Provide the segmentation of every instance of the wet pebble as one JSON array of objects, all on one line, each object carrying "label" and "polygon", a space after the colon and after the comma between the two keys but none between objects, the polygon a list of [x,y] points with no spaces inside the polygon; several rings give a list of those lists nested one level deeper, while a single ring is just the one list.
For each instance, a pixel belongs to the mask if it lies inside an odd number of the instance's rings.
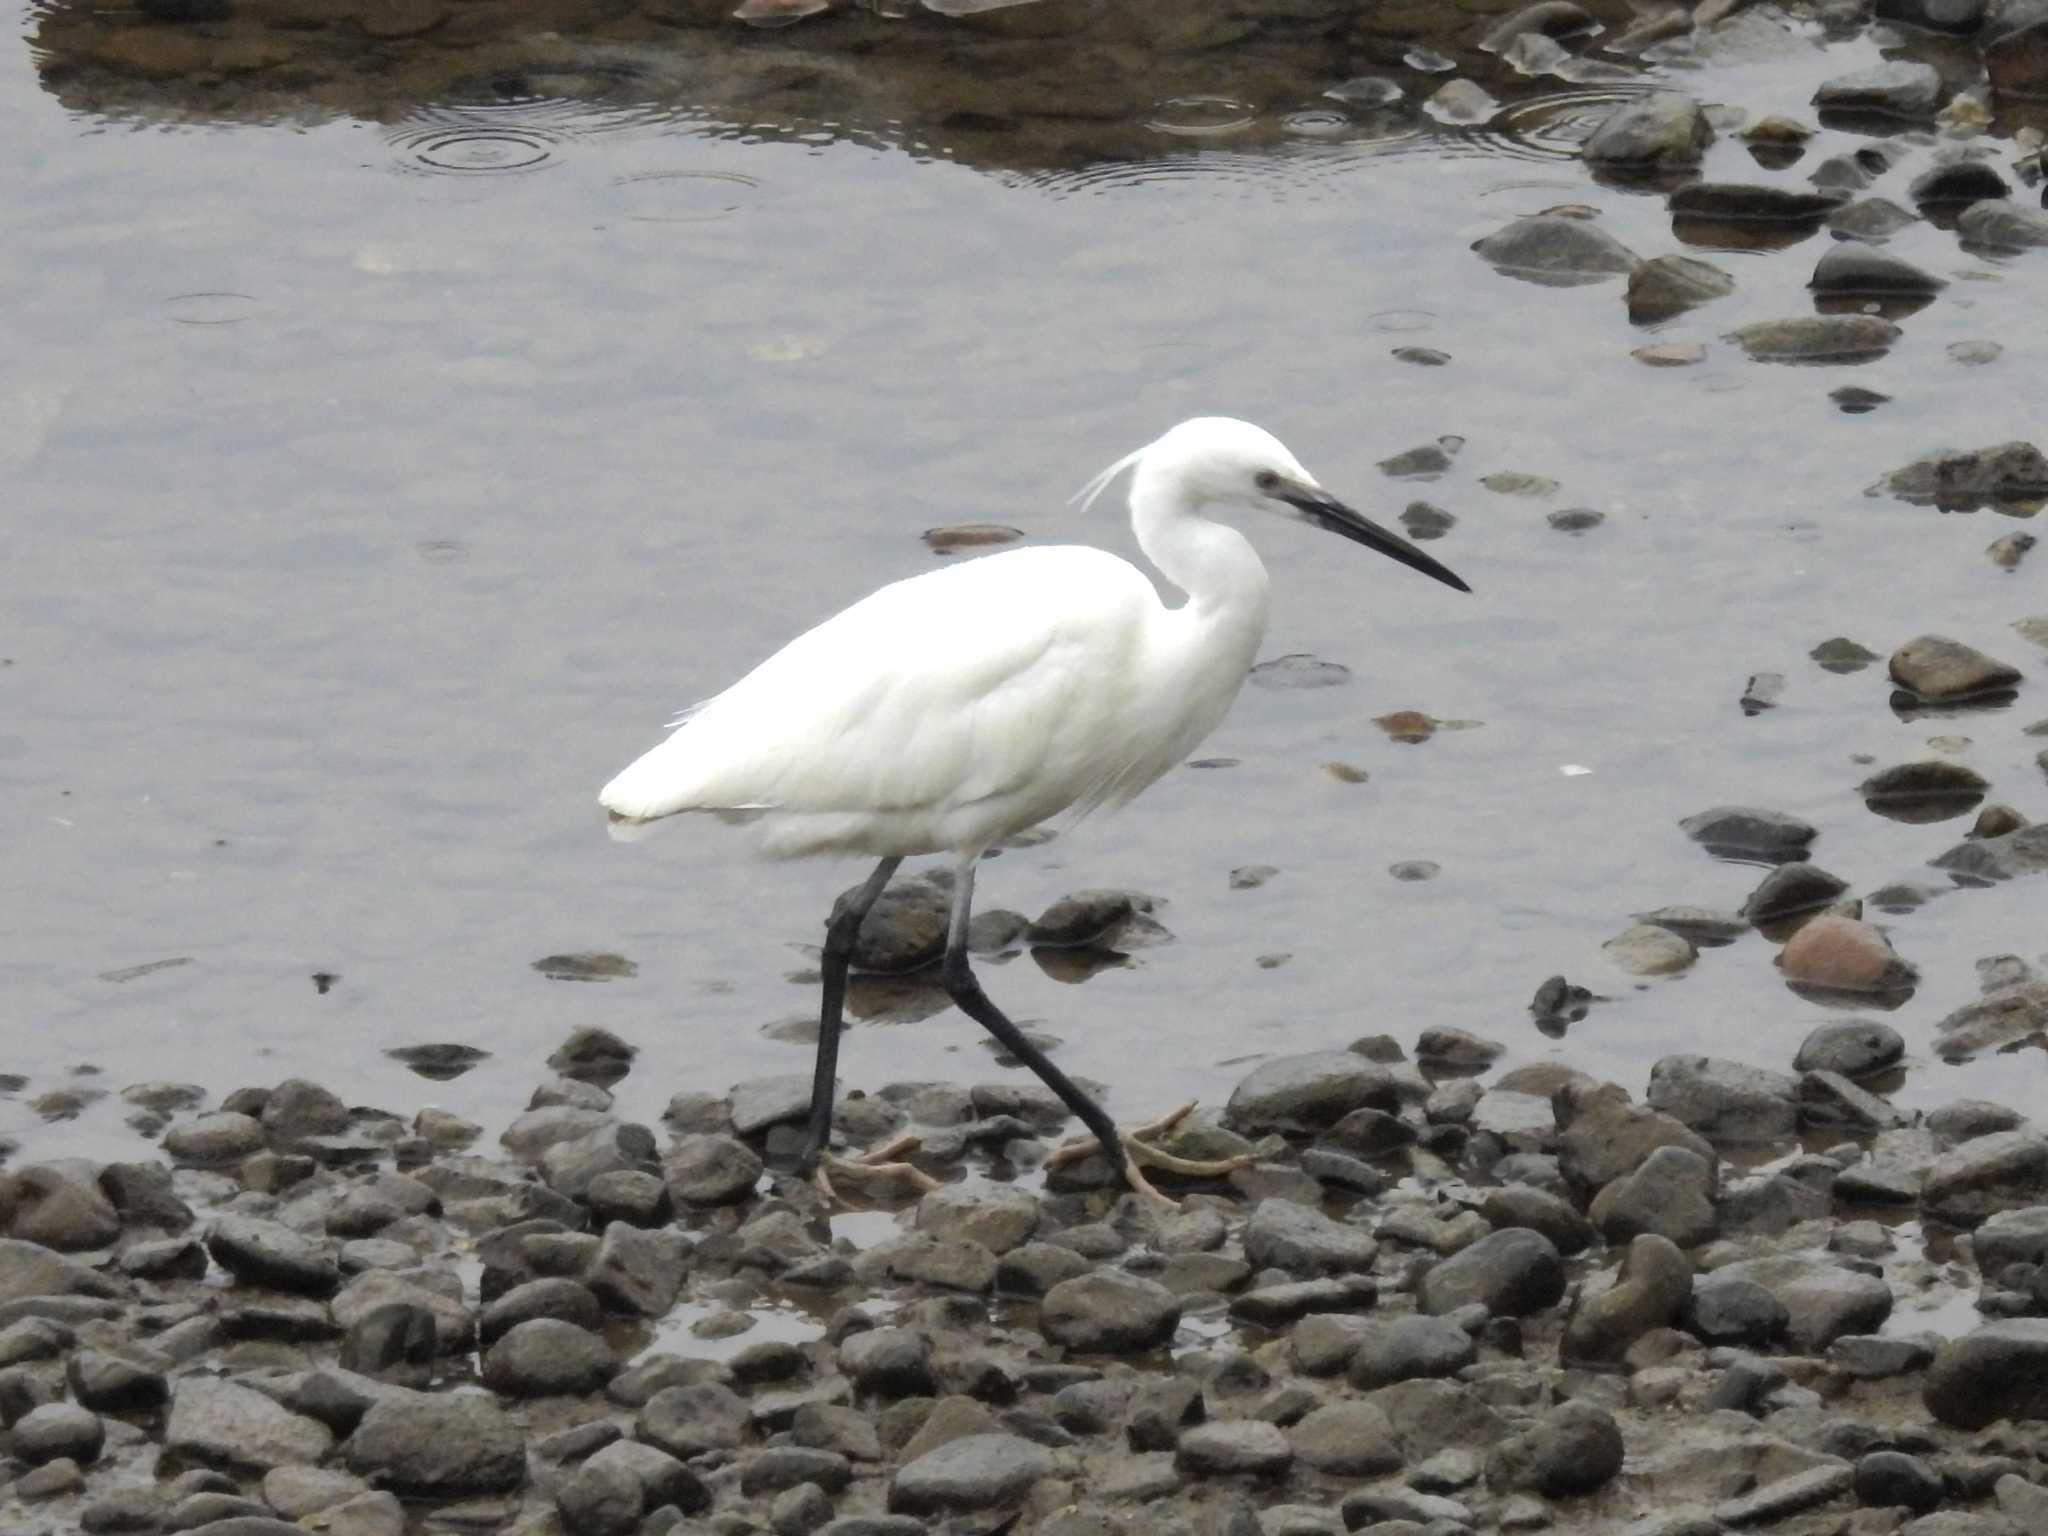
[{"label": "wet pebble", "polygon": [[1874,925],[1831,913],[1820,913],[1805,922],[1775,958],[1788,982],[1830,990],[1880,993],[1901,991],[1917,983],[1918,969],[1894,951],[1886,935]]},{"label": "wet pebble", "polygon": [[1908,119],[1929,119],[1942,102],[1943,85],[1940,73],[1932,65],[1915,61],[1893,61],[1831,78],[1819,85],[1812,100],[1823,112],[1874,113]]},{"label": "wet pebble", "polygon": [[2048,1317],[1993,1321],[1943,1345],[1929,1370],[1924,1389],[1924,1405],[1941,1422],[1967,1429],[1979,1429],[1999,1418],[2048,1419]]},{"label": "wet pebble", "polygon": [[1804,860],[1778,864],[1753,890],[1741,909],[1741,915],[1752,924],[1762,926],[1816,911],[1833,902],[1847,890],[1846,881]]},{"label": "wet pebble", "polygon": [[1040,1325],[1049,1339],[1083,1353],[1133,1353],[1158,1347],[1170,1340],[1181,1315],[1181,1300],[1156,1282],[1118,1271],[1100,1271],[1060,1282],[1047,1290],[1040,1307]]},{"label": "wet pebble", "polygon": [[2048,212],[2020,207],[2001,200],[1985,200],[1970,204],[1958,217],[1957,228],[1966,243],[2001,250],[2015,250],[2048,246]]},{"label": "wet pebble", "polygon": [[1993,564],[2004,570],[2011,571],[2017,569],[2026,555],[2035,547],[2037,540],[2033,534],[2015,532],[1996,538],[1987,548],[1986,554]]},{"label": "wet pebble", "polygon": [[1631,175],[1694,167],[1715,135],[1697,100],[1676,92],[1657,92],[1622,105],[1604,118],[1587,138],[1581,150],[1586,163],[1597,168]]},{"label": "wet pebble", "polygon": [[1440,1315],[1477,1301],[1499,1316],[1521,1316],[1555,1304],[1564,1294],[1565,1276],[1562,1260],[1554,1245],[1540,1233],[1524,1228],[1506,1228],[1491,1233],[1426,1270],[1416,1288],[1418,1306],[1425,1312]]},{"label": "wet pebble", "polygon": [[1735,286],[1732,274],[1700,258],[1681,255],[1666,255],[1645,260],[1630,273],[1625,296],[1630,320],[1638,324],[1655,324],[1699,305],[1730,294]]},{"label": "wet pebble", "polygon": [[1572,1401],[1546,1411],[1527,1427],[1503,1439],[1486,1455],[1485,1474],[1489,1487],[1499,1491],[1530,1491],[1552,1499],[1588,1494],[1607,1484],[1621,1469],[1625,1449],[1619,1428],[1610,1412],[1591,1404]]},{"label": "wet pebble", "polygon": [[1947,281],[1901,259],[1851,244],[1837,244],[1819,259],[1807,287],[1819,293],[1855,295],[1931,295],[1948,286]]},{"label": "wet pebble", "polygon": [[1636,924],[1603,943],[1602,948],[1610,961],[1627,974],[1641,976],[1656,976],[1674,974],[1689,967],[1697,957],[1696,949],[1688,939],[1669,929],[1646,924]]},{"label": "wet pebble", "polygon": [[1640,258],[1595,223],[1576,218],[1549,214],[1525,217],[1474,243],[1472,249],[1502,273],[1543,284],[1568,286],[1632,272]]},{"label": "wet pebble", "polygon": [[1627,1242],[1642,1234],[1659,1236],[1687,1249],[1711,1237],[1719,1224],[1713,1201],[1716,1178],[1715,1162],[1690,1147],[1672,1145],[1655,1148],[1635,1167],[1601,1186],[1587,1211],[1592,1224],[1611,1243]]},{"label": "wet pebble", "polygon": [[1921,701],[1939,703],[1971,698],[2012,689],[2022,680],[2019,670],[1959,641],[1937,635],[1922,635],[1900,647],[1890,659],[1889,670],[1893,682]]},{"label": "wet pebble", "polygon": [[[1949,450],[1928,456],[1886,474],[1867,494],[1886,494],[1920,505],[1934,506],[1944,510],[1971,510],[2009,500],[2021,500],[2048,493],[2048,457],[2032,444],[2020,439],[1972,450]],[[1934,635],[1922,639],[1955,645]]]},{"label": "wet pebble", "polygon": [[1793,1064],[1795,1072],[1833,1071],[1851,1079],[1871,1076],[1895,1066],[1904,1057],[1905,1041],[1897,1030],[1879,1021],[1848,1019],[1816,1026],[1800,1045]]},{"label": "wet pebble", "polygon": [[1880,356],[1902,334],[1896,325],[1875,316],[1852,314],[1808,316],[1756,322],[1739,328],[1730,335],[1753,360],[1782,363],[1846,362]]},{"label": "wet pebble", "polygon": [[1743,859],[1793,860],[1799,858],[1818,834],[1814,825],[1786,813],[1741,806],[1719,806],[1690,816],[1678,823],[1686,835],[1720,857]]},{"label": "wet pebble", "polygon": [[974,1434],[949,1441],[901,1465],[891,1482],[887,1499],[891,1510],[919,1514],[970,1513],[1020,1501],[1034,1483],[1053,1472],[1052,1454],[1029,1440],[1011,1434]]}]

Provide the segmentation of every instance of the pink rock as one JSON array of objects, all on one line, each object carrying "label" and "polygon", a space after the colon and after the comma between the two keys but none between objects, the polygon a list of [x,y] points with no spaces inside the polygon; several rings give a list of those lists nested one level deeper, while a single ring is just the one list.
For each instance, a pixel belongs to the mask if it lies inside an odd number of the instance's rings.
[{"label": "pink rock", "polygon": [[1918,978],[1917,969],[1896,954],[1884,934],[1872,924],[1826,912],[1801,925],[1776,958],[1788,981],[1810,986],[1853,991],[1893,991],[1913,984]]}]

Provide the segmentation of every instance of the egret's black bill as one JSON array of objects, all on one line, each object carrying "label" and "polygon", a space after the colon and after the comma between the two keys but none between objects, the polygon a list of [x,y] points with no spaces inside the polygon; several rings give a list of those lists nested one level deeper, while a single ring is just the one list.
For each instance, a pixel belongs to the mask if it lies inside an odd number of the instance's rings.
[{"label": "egret's black bill", "polygon": [[1399,535],[1377,524],[1335,498],[1319,493],[1285,494],[1284,499],[1315,524],[1374,550],[1461,591],[1470,592],[1468,584],[1448,568]]}]

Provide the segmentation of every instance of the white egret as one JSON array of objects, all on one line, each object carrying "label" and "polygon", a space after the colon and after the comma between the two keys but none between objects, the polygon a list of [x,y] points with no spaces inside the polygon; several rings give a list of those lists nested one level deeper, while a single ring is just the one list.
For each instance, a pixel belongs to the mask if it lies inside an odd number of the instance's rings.
[{"label": "white egret", "polygon": [[1132,1188],[1158,1199],[1138,1160],[1200,1176],[1235,1165],[1175,1161],[1116,1125],[988,999],[968,965],[967,938],[977,861],[993,844],[1050,818],[1123,804],[1177,764],[1218,724],[1242,686],[1267,627],[1269,576],[1248,540],[1204,511],[1244,507],[1280,510],[1378,551],[1465,592],[1466,584],[1434,558],[1330,496],[1274,436],[1241,420],[1197,417],[1104,469],[1077,498],[1090,504],[1121,471],[1133,470],[1128,505],[1139,548],[1186,601],[1168,607],[1145,575],[1128,562],[1089,546],[1033,547],[981,556],[888,585],[795,639],[724,692],[686,712],[667,739],[621,771],[599,795],[615,822],[639,823],[693,810],[746,819],[766,855],[863,854],[881,860],[865,884],[830,916],[824,945],[820,1034],[800,1166],[829,1190],[824,1168],[923,1177],[906,1164],[882,1162],[898,1145],[853,1166],[822,1161],[830,1131],[846,976],[859,925],[905,857],[946,852],[957,862],[942,981],[954,1003],[1036,1073],[1080,1119]]}]

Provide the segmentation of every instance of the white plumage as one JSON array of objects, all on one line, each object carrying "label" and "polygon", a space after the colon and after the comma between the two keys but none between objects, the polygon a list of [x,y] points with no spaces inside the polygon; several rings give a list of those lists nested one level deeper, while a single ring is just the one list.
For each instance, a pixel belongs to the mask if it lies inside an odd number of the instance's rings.
[{"label": "white plumage", "polygon": [[829,1130],[841,995],[855,931],[903,856],[951,852],[959,864],[944,976],[954,1000],[1036,1071],[1089,1125],[1135,1186],[1149,1191],[1103,1113],[989,1003],[967,966],[965,939],[976,859],[998,840],[1045,820],[1127,801],[1182,760],[1219,722],[1240,689],[1266,629],[1266,569],[1242,534],[1201,514],[1210,507],[1245,506],[1289,512],[1465,590],[1464,583],[1428,555],[1331,497],[1272,435],[1239,420],[1197,417],[1110,466],[1082,493],[1088,502],[1128,467],[1132,526],[1144,555],[1187,600],[1170,607],[1135,566],[1099,550],[1077,546],[1029,548],[969,560],[886,586],[795,639],[724,692],[687,713],[668,738],[620,772],[599,795],[616,822],[637,824],[692,810],[748,819],[762,851],[778,857],[841,851],[880,857],[882,866],[828,928],[819,1057],[802,1163],[815,1166]]}]

